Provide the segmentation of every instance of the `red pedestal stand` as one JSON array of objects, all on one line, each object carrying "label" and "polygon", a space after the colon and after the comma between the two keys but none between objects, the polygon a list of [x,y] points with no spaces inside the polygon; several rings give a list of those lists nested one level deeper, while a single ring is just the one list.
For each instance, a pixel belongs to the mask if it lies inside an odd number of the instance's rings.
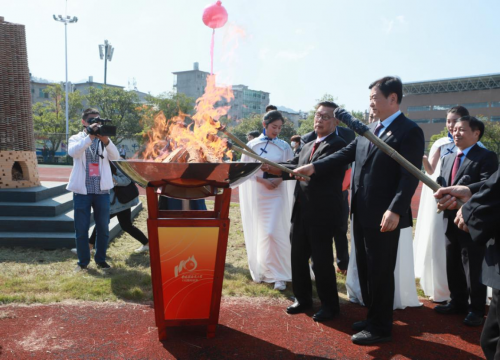
[{"label": "red pedestal stand", "polygon": [[219,314],[229,227],[229,210],[231,189],[225,188],[222,193],[215,196],[214,211],[188,211],[158,210],[158,194],[155,187],[147,187],[148,217],[148,228],[156,326],[158,327],[159,339],[163,340],[167,338],[166,328],[171,326],[194,325],[207,325],[207,338],[214,337]]}]

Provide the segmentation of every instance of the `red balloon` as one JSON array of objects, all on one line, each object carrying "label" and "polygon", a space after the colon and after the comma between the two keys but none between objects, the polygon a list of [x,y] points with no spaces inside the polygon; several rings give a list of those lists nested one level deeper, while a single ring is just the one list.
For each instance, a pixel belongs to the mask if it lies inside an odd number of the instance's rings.
[{"label": "red balloon", "polygon": [[205,25],[213,29],[219,28],[225,25],[228,19],[228,15],[226,9],[221,5],[221,1],[217,1],[217,2],[213,4],[206,7],[203,13],[202,19]]}]

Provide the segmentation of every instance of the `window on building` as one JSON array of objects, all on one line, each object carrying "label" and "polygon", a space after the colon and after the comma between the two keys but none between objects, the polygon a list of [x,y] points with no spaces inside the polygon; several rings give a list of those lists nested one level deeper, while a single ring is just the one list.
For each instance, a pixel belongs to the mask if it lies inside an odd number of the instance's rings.
[{"label": "window on building", "polygon": [[492,116],[491,119],[491,121],[500,121],[500,116]]},{"label": "window on building", "polygon": [[488,103],[486,102],[482,102],[478,103],[466,103],[461,105],[467,108],[467,109],[480,108],[486,108],[488,107]]},{"label": "window on building", "polygon": [[35,93],[35,89],[33,88],[31,88],[31,93],[34,94]]},{"label": "window on building", "polygon": [[429,111],[431,110],[431,106],[409,106],[408,108],[408,112],[425,111]]},{"label": "window on building", "polygon": [[42,88],[39,88],[39,93],[38,97],[39,97],[43,98],[44,97],[44,93]]},{"label": "window on building", "polygon": [[433,106],[433,110],[447,110],[458,105],[459,104],[448,104],[446,105],[435,105]]},{"label": "window on building", "polygon": [[429,119],[415,119],[417,120],[412,120],[416,123],[430,123],[431,120]]},{"label": "window on building", "polygon": [[437,119],[432,119],[432,123],[446,123],[446,118],[435,118]]},{"label": "window on building", "polygon": [[491,102],[491,107],[500,107],[500,101],[496,102]]}]

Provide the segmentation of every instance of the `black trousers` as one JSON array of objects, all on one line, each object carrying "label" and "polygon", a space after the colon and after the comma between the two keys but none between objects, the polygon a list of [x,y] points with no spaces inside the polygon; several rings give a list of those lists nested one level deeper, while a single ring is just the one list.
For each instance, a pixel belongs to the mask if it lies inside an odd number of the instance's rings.
[{"label": "black trousers", "polygon": [[298,302],[308,304],[312,303],[312,284],[309,266],[310,257],[312,261],[312,268],[315,276],[318,295],[321,301],[322,306],[328,307],[335,312],[339,312],[339,299],[337,287],[333,253],[333,237],[334,229],[330,224],[325,224],[320,226],[312,225],[303,220],[299,208],[292,220],[291,233],[291,246],[292,284],[295,297]]},{"label": "black trousers", "polygon": [[455,306],[466,308],[480,316],[484,315],[487,290],[487,287],[481,283],[480,279],[483,259],[484,259],[485,247],[476,244],[472,239],[470,234],[459,229],[450,217],[447,228],[446,235],[448,242],[446,249],[446,262],[447,276],[450,293],[451,301]]},{"label": "black trousers", "polygon": [[491,359],[500,360],[500,305],[499,300],[500,290],[492,289],[492,300],[490,304],[489,309],[488,315],[483,328],[480,341],[482,349],[485,355],[486,359],[490,360]]},{"label": "black trousers", "polygon": [[[117,216],[120,225],[123,231],[127,232],[129,234],[144,245],[148,244],[148,239],[141,230],[136,227],[132,224],[131,217],[131,209],[129,208],[118,213],[110,215],[110,219]],[[96,235],[96,228],[94,227],[93,231],[89,240],[89,244],[95,245]]]},{"label": "black trousers", "polygon": [[334,234],[335,248],[336,250],[337,264],[340,270],[347,270],[349,261],[348,242],[347,236],[348,226],[349,211],[348,194],[348,190],[342,192],[343,200],[342,207],[341,222],[341,226],[335,228]]},{"label": "black trousers", "polygon": [[363,300],[368,309],[366,330],[370,331],[376,334],[385,336],[390,335],[392,330],[394,294],[395,289],[394,278],[394,273],[397,257],[397,252],[400,233],[400,228],[390,232],[380,232],[380,228],[364,228],[357,219],[355,215],[353,225],[358,273]]}]

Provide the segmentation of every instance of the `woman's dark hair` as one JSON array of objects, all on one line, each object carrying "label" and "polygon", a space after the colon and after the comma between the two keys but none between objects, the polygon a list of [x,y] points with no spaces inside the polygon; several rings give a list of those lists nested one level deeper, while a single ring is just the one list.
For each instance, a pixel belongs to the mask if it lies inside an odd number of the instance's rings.
[{"label": "woman's dark hair", "polygon": [[284,123],[285,121],[281,113],[280,112],[276,110],[273,110],[268,112],[264,115],[263,120],[266,126],[266,127],[270,124],[276,121],[280,120]]},{"label": "woman's dark hair", "polygon": [[301,138],[301,136],[299,135],[293,135],[290,140],[292,141],[296,141],[300,142]]},{"label": "woman's dark hair", "polygon": [[273,105],[269,104],[271,105],[266,106],[265,110],[266,112],[266,113],[272,110],[277,110],[277,107]]},{"label": "woman's dark hair", "polygon": [[451,114],[450,113],[459,115],[460,117],[469,116],[469,112],[465,107],[461,106],[454,106],[447,111],[447,114]]},{"label": "woman's dark hair", "polygon": [[252,130],[254,131],[251,131],[246,134],[247,136],[251,136],[255,138],[259,137],[261,133],[261,132],[257,130]]},{"label": "woman's dark hair", "polygon": [[370,84],[369,89],[376,87],[378,87],[386,99],[390,94],[395,93],[397,97],[397,103],[400,104],[402,100],[403,94],[403,87],[401,79],[398,77],[394,77],[388,76],[377,80]]},{"label": "woman's dark hair", "polygon": [[485,126],[483,122],[472,116],[463,116],[458,119],[457,122],[466,121],[468,122],[471,129],[473,131],[479,130],[480,132],[478,140],[480,140],[481,139],[483,135],[485,130]]}]

